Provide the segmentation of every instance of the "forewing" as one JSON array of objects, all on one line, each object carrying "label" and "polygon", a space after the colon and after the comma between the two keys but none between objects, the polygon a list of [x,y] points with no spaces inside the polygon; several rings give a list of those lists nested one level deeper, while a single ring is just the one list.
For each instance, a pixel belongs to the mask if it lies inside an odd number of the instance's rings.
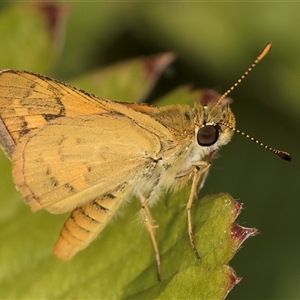
[{"label": "forewing", "polygon": [[143,113],[155,110],[155,107],[145,105],[121,103],[107,100],[88,93],[66,84],[45,76],[24,71],[10,70],[2,70],[0,73],[0,145],[10,159],[16,144],[19,143],[21,138],[33,130],[38,129],[46,125],[54,119],[64,117],[84,115],[99,114],[110,112],[117,112],[127,116],[143,127],[160,137],[161,140],[171,140],[169,130],[149,116]]},{"label": "forewing", "polygon": [[110,113],[108,114],[59,118],[50,122],[45,126],[26,135],[19,141],[12,156],[13,160],[13,176],[16,184],[26,201],[34,211],[44,208],[53,213],[63,213],[115,190],[129,187],[134,184],[136,178],[140,178],[145,170],[149,170],[153,164],[153,159],[160,150],[160,142],[154,134],[141,127],[129,118],[118,114]]}]

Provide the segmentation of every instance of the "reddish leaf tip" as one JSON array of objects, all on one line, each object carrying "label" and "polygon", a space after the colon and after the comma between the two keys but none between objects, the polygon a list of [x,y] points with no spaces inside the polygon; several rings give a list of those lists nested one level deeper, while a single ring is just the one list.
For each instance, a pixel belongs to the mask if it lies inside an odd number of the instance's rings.
[{"label": "reddish leaf tip", "polygon": [[249,228],[241,226],[235,223],[231,225],[231,237],[238,243],[238,247],[239,246],[249,237],[256,234],[257,233],[257,229],[255,228]]},{"label": "reddish leaf tip", "polygon": [[235,201],[235,208],[238,216],[241,211],[243,207],[243,203],[242,203]]},{"label": "reddish leaf tip", "polygon": [[231,270],[231,273],[229,275],[229,284],[227,292],[223,299],[225,299],[229,293],[233,288],[236,285],[242,280],[242,277],[237,277],[237,276],[233,270]]},{"label": "reddish leaf tip", "polygon": [[53,3],[50,1],[46,1],[44,2],[40,2],[36,3],[36,7],[41,13],[45,19],[48,26],[49,31],[54,41],[59,38],[63,29],[63,22],[66,18],[68,13],[69,13],[70,7],[68,4],[61,4]]},{"label": "reddish leaf tip", "polygon": [[172,52],[168,52],[164,53],[155,55],[152,55],[143,59],[144,64],[146,71],[146,72],[150,78],[155,77],[157,77],[163,70],[168,65],[175,59],[175,54]]},{"label": "reddish leaf tip", "polygon": [[[209,104],[213,104],[218,102],[218,101],[221,97],[221,95],[216,92],[216,91],[208,89],[204,90],[199,100],[202,105],[205,106]],[[226,97],[221,101],[221,105],[224,106],[231,103],[232,102],[231,98]]]}]

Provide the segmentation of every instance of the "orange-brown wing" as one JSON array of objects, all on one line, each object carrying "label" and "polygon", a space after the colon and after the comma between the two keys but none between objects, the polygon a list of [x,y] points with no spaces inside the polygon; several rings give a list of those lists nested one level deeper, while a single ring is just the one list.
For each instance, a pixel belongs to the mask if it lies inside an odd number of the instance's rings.
[{"label": "orange-brown wing", "polygon": [[117,112],[127,116],[132,119],[142,127],[147,129],[163,139],[170,139],[169,132],[166,128],[149,116],[143,113],[156,109],[155,107],[144,105],[116,102],[104,99],[88,93],[66,84],[45,76],[25,71],[9,70],[2,70],[0,73],[0,145],[10,159],[14,149],[20,138],[35,129],[41,128],[54,119],[62,117],[97,114],[112,112]]}]

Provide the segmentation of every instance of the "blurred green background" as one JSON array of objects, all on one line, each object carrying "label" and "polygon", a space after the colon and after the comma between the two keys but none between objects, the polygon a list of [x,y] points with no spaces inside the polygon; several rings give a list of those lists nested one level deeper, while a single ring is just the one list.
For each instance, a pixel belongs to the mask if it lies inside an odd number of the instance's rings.
[{"label": "blurred green background", "polygon": [[[168,91],[185,83],[200,88],[212,88],[221,93],[226,91],[249,66],[267,42],[271,41],[273,45],[271,52],[230,96],[234,99],[232,109],[237,119],[237,127],[270,146],[290,152],[293,159],[291,166],[243,137],[235,135],[231,143],[222,149],[218,158],[214,162],[202,194],[227,192],[243,203],[245,208],[238,220],[241,225],[258,228],[260,234],[246,242],[243,248],[234,258],[230,264],[243,279],[229,295],[228,299],[300,299],[300,266],[299,262],[300,244],[299,157],[300,115],[300,50],[299,19],[300,3],[251,3],[247,2],[189,3],[174,2],[132,3],[117,2],[113,3],[75,3],[62,3],[60,25],[53,35],[52,44],[34,32],[34,25],[30,48],[41,42],[50,52],[45,51],[47,59],[37,62],[35,71],[45,73],[62,81],[69,82],[77,76],[112,63],[137,56],[174,51],[178,59],[165,72],[148,100],[153,101]],[[14,189],[10,173],[6,171],[11,165],[1,152],[0,163],[1,212],[0,218],[7,219],[12,206],[23,205],[24,211],[29,209],[21,203],[19,195]],[[25,69],[29,60],[34,60],[35,53],[18,61],[13,58],[21,56],[11,51],[11,57],[3,51],[11,45],[10,32],[12,25],[7,21],[0,29],[1,37],[1,68]],[[0,13],[4,13],[10,4],[0,4]],[[15,52],[22,51],[22,44]],[[45,64],[51,57],[51,64]]]}]

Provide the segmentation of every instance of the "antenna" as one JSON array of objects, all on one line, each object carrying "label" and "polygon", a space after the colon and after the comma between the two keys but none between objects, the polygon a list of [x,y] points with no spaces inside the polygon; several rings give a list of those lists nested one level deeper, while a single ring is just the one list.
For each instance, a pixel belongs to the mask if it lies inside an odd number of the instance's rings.
[{"label": "antenna", "polygon": [[217,102],[216,105],[216,106],[220,104],[223,99],[240,84],[244,79],[253,69],[268,53],[270,50],[272,46],[273,45],[269,42],[264,48],[251,65],[244,73],[236,82],[233,86],[224,93]]},{"label": "antenna", "polygon": [[226,126],[226,127],[235,132],[240,134],[240,135],[244,136],[257,144],[262,147],[276,155],[278,157],[284,160],[291,162],[291,158],[292,159],[290,154],[284,151],[278,150],[268,146],[264,144],[258,140],[252,137],[244,132],[239,130],[239,129],[234,128],[226,123],[222,122],[219,122],[218,124]]},{"label": "antenna", "polygon": [[[226,123],[222,122],[217,123],[225,126],[234,132],[236,132],[243,136],[244,136],[269,151],[276,155],[278,157],[284,160],[291,162],[291,155],[287,152],[275,149],[266,145],[254,138],[249,135],[238,129],[234,128]],[[217,102],[215,106],[220,105],[221,101],[232,91],[239,85],[242,81],[253,69],[269,52],[271,48],[271,43],[269,42],[264,48],[251,65],[242,76],[238,79],[234,85],[223,94]]]}]

